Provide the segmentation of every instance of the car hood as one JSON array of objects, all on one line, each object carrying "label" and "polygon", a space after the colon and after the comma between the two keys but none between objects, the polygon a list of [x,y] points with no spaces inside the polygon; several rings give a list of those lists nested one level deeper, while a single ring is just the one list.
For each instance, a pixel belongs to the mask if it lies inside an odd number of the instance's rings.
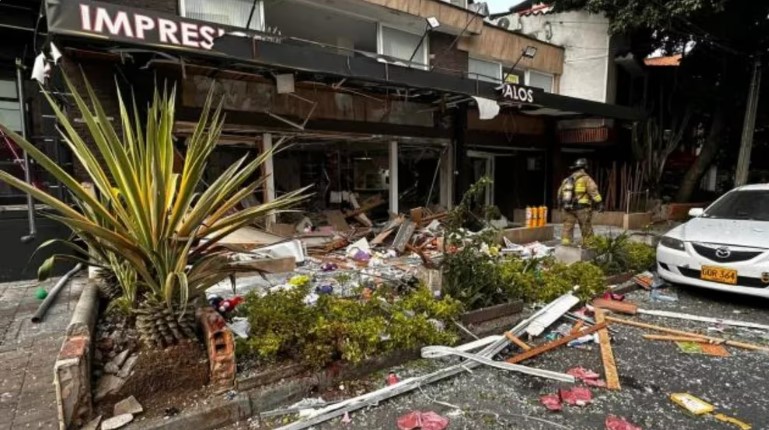
[{"label": "car hood", "polygon": [[686,241],[763,248],[769,247],[769,222],[761,221],[695,218],[671,231],[670,236]]}]

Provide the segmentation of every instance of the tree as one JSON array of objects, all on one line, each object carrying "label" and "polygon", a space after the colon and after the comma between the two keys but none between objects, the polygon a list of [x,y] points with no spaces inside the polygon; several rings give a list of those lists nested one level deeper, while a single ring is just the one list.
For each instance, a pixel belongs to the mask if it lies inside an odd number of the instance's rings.
[{"label": "tree", "polygon": [[[756,56],[765,56],[769,47],[769,1],[719,0],[552,0],[555,10],[583,9],[593,13],[604,13],[610,21],[610,33],[629,36],[635,57],[642,58],[659,49],[663,54],[685,53],[680,66],[671,79],[677,80],[665,101],[655,100],[657,95],[650,90],[644,107],[660,128],[671,130],[668,135],[678,136],[676,125],[704,124],[710,127],[698,157],[685,174],[675,196],[680,202],[689,200],[703,174],[714,160],[720,148],[737,151],[737,141],[724,138],[724,131],[732,127],[740,127],[744,115],[751,67]],[[662,132],[655,136],[642,136],[649,148],[657,148],[656,157],[649,157],[647,150],[644,156],[647,162],[657,162],[683,140],[661,141]],[[692,121],[682,121],[690,114]]]}]

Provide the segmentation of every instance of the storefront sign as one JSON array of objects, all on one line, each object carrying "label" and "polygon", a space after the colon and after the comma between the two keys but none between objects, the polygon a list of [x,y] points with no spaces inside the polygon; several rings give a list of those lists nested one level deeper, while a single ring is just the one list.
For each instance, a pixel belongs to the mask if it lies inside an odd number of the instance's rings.
[{"label": "storefront sign", "polygon": [[501,94],[502,98],[506,100],[510,100],[523,103],[534,103],[534,89],[513,84],[504,84],[501,89]]},{"label": "storefront sign", "polygon": [[213,48],[215,39],[226,33],[240,30],[232,28],[157,12],[105,3],[82,0],[46,0],[49,32],[60,34],[83,36],[179,49],[203,50],[208,51]]}]

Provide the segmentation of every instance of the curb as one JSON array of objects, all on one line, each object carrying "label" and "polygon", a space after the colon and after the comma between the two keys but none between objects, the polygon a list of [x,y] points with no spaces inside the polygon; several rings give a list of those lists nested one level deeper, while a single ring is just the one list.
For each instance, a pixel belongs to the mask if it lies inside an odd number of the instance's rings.
[{"label": "curb", "polygon": [[[354,379],[409,362],[420,358],[420,350],[404,351],[366,361],[354,366],[350,366],[337,372],[321,371],[299,378],[248,389],[238,393],[232,400],[222,400],[216,404],[168,419],[161,417],[130,424],[125,428],[129,430],[158,430],[162,429],[183,430],[211,430],[246,420],[259,414],[300,400],[313,390],[326,388],[345,380]],[[497,326],[507,326],[521,317],[518,313],[500,319],[500,323],[479,328],[478,337],[500,332]],[[238,381],[238,386],[254,386],[247,380]],[[260,376],[268,381],[269,376]]]},{"label": "curb", "polygon": [[93,409],[91,393],[91,355],[92,335],[98,310],[98,288],[96,282],[78,277],[70,282],[87,282],[76,306],[71,320],[67,328],[65,337],[53,368],[57,411],[60,430],[65,430],[82,424],[89,419]]}]

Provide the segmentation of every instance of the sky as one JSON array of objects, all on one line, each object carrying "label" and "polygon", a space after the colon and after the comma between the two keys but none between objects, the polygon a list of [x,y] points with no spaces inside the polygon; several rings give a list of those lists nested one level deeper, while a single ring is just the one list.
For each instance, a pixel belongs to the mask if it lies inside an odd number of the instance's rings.
[{"label": "sky", "polygon": [[505,12],[512,6],[518,3],[523,0],[485,0],[488,5],[491,13]]}]

